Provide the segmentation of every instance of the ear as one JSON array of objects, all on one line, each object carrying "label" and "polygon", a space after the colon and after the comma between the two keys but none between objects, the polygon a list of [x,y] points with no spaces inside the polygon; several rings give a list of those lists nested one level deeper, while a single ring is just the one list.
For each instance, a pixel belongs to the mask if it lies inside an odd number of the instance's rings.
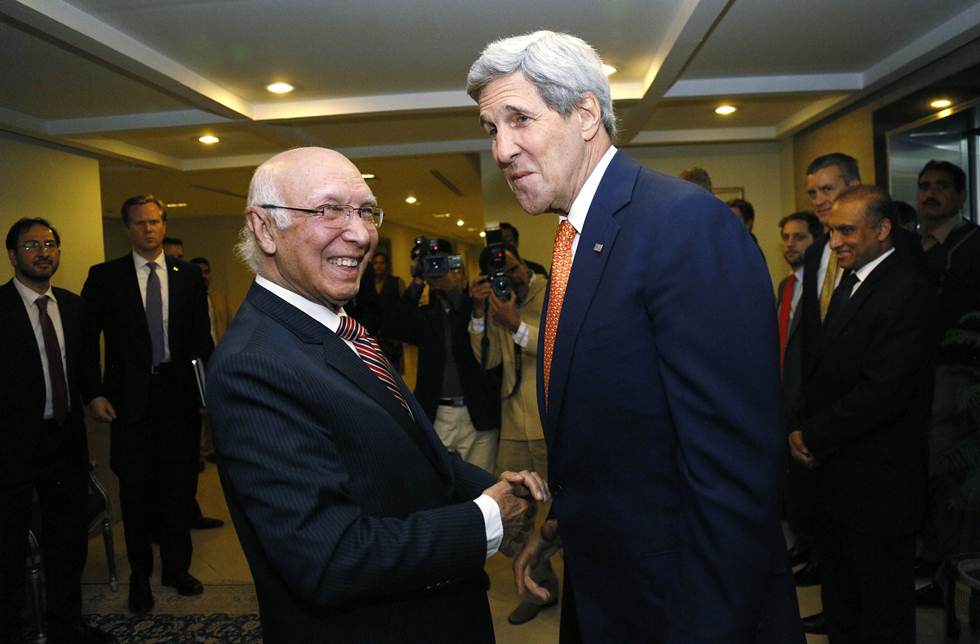
[{"label": "ear", "polygon": [[16,249],[11,249],[7,251],[8,257],[10,261],[12,267],[16,268],[17,264],[16,259]]},{"label": "ear", "polygon": [[603,126],[602,124],[601,111],[598,98],[591,92],[586,92],[584,97],[576,107],[576,111],[580,120],[580,130],[583,140],[588,141],[592,140]]},{"label": "ear", "polygon": [[275,255],[277,245],[275,236],[272,229],[276,226],[270,220],[268,215],[260,208],[253,206],[249,206],[245,211],[246,224],[252,232],[258,246],[267,255]]},{"label": "ear", "polygon": [[877,236],[878,241],[883,241],[890,236],[892,229],[892,221],[887,217],[883,217],[879,225]]}]

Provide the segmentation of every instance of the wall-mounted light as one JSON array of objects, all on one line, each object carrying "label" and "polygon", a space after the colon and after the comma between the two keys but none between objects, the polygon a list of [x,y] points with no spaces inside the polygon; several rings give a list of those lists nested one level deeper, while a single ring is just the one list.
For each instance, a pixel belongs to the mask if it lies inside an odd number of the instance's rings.
[{"label": "wall-mounted light", "polygon": [[733,113],[738,110],[735,106],[728,104],[724,104],[719,106],[714,110],[716,114],[725,116]]},{"label": "wall-mounted light", "polygon": [[266,86],[267,91],[277,94],[285,94],[293,91],[295,87],[290,84],[285,82],[275,82]]},{"label": "wall-mounted light", "polygon": [[367,180],[372,180],[376,178],[376,175],[372,173],[362,173],[361,175],[362,179]]},{"label": "wall-mounted light", "polygon": [[930,107],[937,109],[942,109],[950,107],[952,105],[952,101],[950,99],[943,98],[939,99],[936,99],[930,102]]},{"label": "wall-mounted light", "polygon": [[208,145],[212,145],[217,143],[221,140],[219,138],[213,135],[208,134],[203,136],[199,137],[199,142]]}]

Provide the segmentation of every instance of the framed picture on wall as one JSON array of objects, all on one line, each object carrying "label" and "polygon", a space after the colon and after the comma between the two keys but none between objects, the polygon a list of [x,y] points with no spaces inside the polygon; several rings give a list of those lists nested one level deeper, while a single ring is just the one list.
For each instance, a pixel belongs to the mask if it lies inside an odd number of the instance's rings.
[{"label": "framed picture on wall", "polygon": [[727,202],[733,199],[744,199],[744,187],[714,187],[712,191],[717,198],[723,201]]}]

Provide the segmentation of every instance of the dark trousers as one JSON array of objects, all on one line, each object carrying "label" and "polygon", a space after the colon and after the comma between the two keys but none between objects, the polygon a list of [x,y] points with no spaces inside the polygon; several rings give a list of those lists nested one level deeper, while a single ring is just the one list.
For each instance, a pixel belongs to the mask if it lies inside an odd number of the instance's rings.
[{"label": "dark trousers", "polygon": [[150,576],[153,571],[152,534],[155,528],[159,538],[161,563],[164,572],[174,574],[188,572],[192,554],[188,510],[193,497],[193,483],[197,478],[191,476],[191,467],[196,468],[198,449],[194,449],[194,441],[200,437],[194,431],[194,422],[199,422],[197,411],[188,405],[181,395],[182,390],[170,374],[165,373],[154,377],[149,394],[147,409],[143,418],[134,422],[117,421],[113,428],[113,464],[120,481],[120,502],[128,556],[133,576]]},{"label": "dark trousers", "polygon": [[25,596],[25,564],[28,550],[27,533],[31,525],[34,490],[38,494],[41,521],[40,542],[45,565],[47,613],[50,626],[55,629],[77,623],[81,618],[81,597],[80,582],[87,554],[87,530],[86,521],[87,481],[86,464],[78,457],[77,450],[53,449],[42,442],[34,454],[33,480],[17,487],[0,489],[0,641],[12,641],[19,635]]},{"label": "dark trousers", "polygon": [[562,594],[562,601],[560,619],[559,644],[583,644],[581,631],[578,622],[577,609],[575,605],[575,597],[571,582],[567,560],[565,560]]},{"label": "dark trousers", "polygon": [[818,545],[821,555],[821,595],[828,622],[828,635],[831,644],[915,644],[915,605],[913,565],[915,544],[914,535],[884,536],[859,533],[834,520],[828,519],[818,528]]}]

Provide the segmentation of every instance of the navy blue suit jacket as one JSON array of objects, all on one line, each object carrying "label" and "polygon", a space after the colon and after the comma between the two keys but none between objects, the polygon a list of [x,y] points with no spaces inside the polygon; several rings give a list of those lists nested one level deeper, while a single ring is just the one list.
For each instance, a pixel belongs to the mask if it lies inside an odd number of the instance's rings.
[{"label": "navy blue suit jacket", "polygon": [[350,348],[329,329],[261,286],[253,285],[208,366],[208,405],[222,483],[237,531],[255,579],[265,642],[489,642],[493,640],[483,567],[487,548],[483,516],[472,500],[495,481],[491,475],[446,452],[421,407],[399,379],[402,392],[411,407],[414,421]]},{"label": "navy blue suit jacket", "polygon": [[798,612],[778,521],[787,443],[782,425],[776,316],[770,279],[757,246],[725,205],[699,187],[643,168],[620,151],[608,166],[590,208],[577,247],[559,323],[550,379],[550,400],[544,409],[542,380],[538,381],[553,497],[552,515],[558,520],[584,641],[643,641],[675,644],[773,642],[802,642]]}]

